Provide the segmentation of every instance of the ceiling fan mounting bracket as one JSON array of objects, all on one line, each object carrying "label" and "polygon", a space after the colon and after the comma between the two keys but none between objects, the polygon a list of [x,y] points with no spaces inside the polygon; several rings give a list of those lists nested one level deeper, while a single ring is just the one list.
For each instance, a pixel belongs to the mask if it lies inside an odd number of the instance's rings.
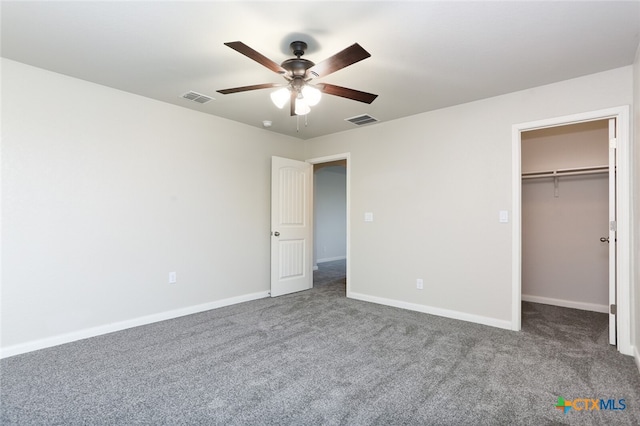
[{"label": "ceiling fan mounting bracket", "polygon": [[291,52],[297,57],[300,58],[304,53],[307,48],[307,43],[300,41],[293,41],[290,45]]},{"label": "ceiling fan mounting bracket", "polygon": [[298,77],[307,77],[307,70],[315,65],[315,63],[309,60],[301,58],[308,45],[301,41],[295,41],[290,44],[291,52],[297,57],[295,58],[288,59],[281,63],[281,67],[287,71],[284,78],[290,79]]}]

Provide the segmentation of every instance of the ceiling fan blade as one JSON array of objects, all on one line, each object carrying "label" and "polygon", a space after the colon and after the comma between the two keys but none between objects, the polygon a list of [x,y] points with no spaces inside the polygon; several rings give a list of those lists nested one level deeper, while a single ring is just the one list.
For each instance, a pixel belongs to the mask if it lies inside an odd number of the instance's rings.
[{"label": "ceiling fan blade", "polygon": [[328,94],[342,97],[358,101],[369,104],[373,102],[377,97],[378,95],[373,94],[356,90],[334,85],[322,83],[316,85],[322,92]]},{"label": "ceiling fan blade", "polygon": [[283,86],[282,84],[272,83],[265,83],[267,84],[262,84],[247,86],[233,88],[220,90],[217,90],[218,93],[225,94],[229,94],[248,91],[268,88],[279,87]]},{"label": "ceiling fan blade", "polygon": [[308,73],[314,77],[323,77],[371,56],[368,52],[357,43],[355,43],[338,53],[315,65],[308,70]]},{"label": "ceiling fan blade", "polygon": [[257,62],[269,69],[279,74],[285,74],[286,70],[280,66],[280,65],[256,51],[245,44],[239,41],[230,42],[224,43],[227,46]]}]

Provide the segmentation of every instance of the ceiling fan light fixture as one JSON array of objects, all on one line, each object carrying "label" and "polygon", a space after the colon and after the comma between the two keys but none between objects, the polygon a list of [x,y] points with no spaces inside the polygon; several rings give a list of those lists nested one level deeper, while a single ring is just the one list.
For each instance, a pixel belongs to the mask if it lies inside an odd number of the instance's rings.
[{"label": "ceiling fan light fixture", "polygon": [[307,102],[304,98],[300,97],[297,97],[295,101],[295,114],[298,115],[304,115],[308,114],[311,110]]},{"label": "ceiling fan light fixture", "polygon": [[283,87],[271,93],[271,99],[275,106],[282,109],[289,99],[290,95],[289,89],[287,87]]},{"label": "ceiling fan light fixture", "polygon": [[321,99],[322,95],[320,90],[315,87],[309,85],[305,85],[302,89],[302,94],[308,106],[314,106],[318,104]]}]

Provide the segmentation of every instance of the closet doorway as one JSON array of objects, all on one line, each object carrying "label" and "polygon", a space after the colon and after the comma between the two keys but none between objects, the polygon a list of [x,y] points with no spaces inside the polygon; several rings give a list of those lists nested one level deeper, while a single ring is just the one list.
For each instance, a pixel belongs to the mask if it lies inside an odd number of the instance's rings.
[{"label": "closet doorway", "polygon": [[631,257],[632,250],[631,219],[631,180],[630,111],[629,105],[622,106],[516,124],[512,126],[512,210],[512,330],[521,330],[522,324],[522,193],[521,135],[529,131],[607,119],[609,123],[609,173],[615,175],[609,179],[610,188],[609,193],[616,196],[610,204],[609,225],[609,236],[610,312],[609,317],[615,326],[610,328],[619,352],[626,355],[633,355],[633,347],[631,343],[631,281],[633,264]]},{"label": "closet doorway", "polygon": [[[522,301],[609,314],[609,177],[609,120],[605,119],[528,131],[521,134],[522,207]],[[610,343],[615,344],[615,319],[610,325]],[[606,316],[599,323],[606,328]]]}]

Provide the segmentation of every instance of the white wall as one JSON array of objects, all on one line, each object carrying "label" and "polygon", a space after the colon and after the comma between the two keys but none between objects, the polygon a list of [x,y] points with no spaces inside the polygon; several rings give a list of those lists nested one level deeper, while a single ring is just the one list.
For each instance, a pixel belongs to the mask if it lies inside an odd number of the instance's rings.
[{"label": "white wall", "polygon": [[[632,67],[625,67],[606,72],[422,114],[307,141],[307,156],[311,158],[347,152],[351,154],[351,215],[350,296],[476,321],[507,328],[511,326],[512,285],[511,281],[512,225],[498,223],[498,210],[509,210],[511,205],[512,124],[632,104]],[[363,223],[363,213],[374,212],[374,223]],[[416,277],[425,279],[425,290],[416,290]]]},{"label": "white wall", "polygon": [[[275,155],[302,159],[302,145],[299,140],[46,71],[2,59],[2,259],[1,344],[5,355],[83,335],[83,330],[119,324],[133,324],[138,318],[174,312],[234,298],[266,296],[269,286],[270,156]],[[168,285],[168,272],[177,271],[177,284]]]},{"label": "white wall", "polygon": [[[608,174],[597,175],[560,177],[558,181],[558,193],[556,198],[553,178],[525,179],[522,183],[522,299],[530,301],[608,313],[608,244],[600,242],[599,237],[608,237]],[[608,166],[608,120],[590,122],[525,132],[522,135],[521,153],[523,173],[529,172],[593,166]]]},{"label": "white wall", "polygon": [[316,259],[317,263],[346,258],[346,166],[334,166],[320,167],[316,164],[314,172],[314,240]]}]

